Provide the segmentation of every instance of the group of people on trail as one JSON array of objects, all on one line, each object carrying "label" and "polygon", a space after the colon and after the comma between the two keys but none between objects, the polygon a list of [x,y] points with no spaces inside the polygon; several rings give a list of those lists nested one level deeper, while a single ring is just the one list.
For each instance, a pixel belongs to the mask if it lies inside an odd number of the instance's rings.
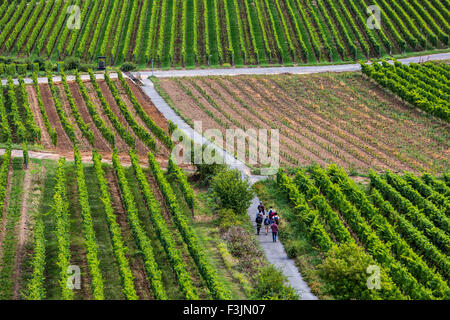
[{"label": "group of people on trail", "polygon": [[259,235],[263,224],[264,224],[266,235],[268,235],[270,227],[272,232],[273,242],[277,242],[277,237],[279,230],[279,223],[280,219],[276,211],[271,207],[267,213],[265,212],[265,208],[262,202],[258,206],[258,213],[256,214],[256,218],[255,222],[256,222],[257,235]]}]

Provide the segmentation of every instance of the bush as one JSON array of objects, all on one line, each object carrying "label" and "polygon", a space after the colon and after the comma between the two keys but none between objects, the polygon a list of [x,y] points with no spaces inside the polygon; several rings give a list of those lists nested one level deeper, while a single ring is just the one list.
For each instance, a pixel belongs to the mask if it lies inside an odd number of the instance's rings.
[{"label": "bush", "polygon": [[239,215],[244,215],[249,207],[254,196],[254,193],[247,179],[243,180],[240,172],[236,169],[234,170],[227,170],[216,175],[212,180],[211,186],[214,194],[219,200],[219,204],[222,208],[231,209]]},{"label": "bush", "polygon": [[2,63],[0,63],[0,75],[3,75],[5,71],[5,65]]},{"label": "bush", "polygon": [[252,299],[259,300],[297,300],[298,297],[293,288],[285,285],[286,277],[278,270],[272,265],[270,265],[263,268],[258,277],[258,282],[252,293]]},{"label": "bush", "polygon": [[120,68],[121,71],[126,72],[132,71],[137,69],[137,65],[131,62],[125,62],[125,64],[124,62]]},{"label": "bush", "polygon": [[72,70],[79,69],[80,65],[80,59],[76,57],[69,57],[64,60],[64,69],[67,70]]},{"label": "bush", "polygon": [[14,64],[10,64],[6,66],[6,71],[7,75],[14,76],[16,73],[16,65]]},{"label": "bush", "polygon": [[45,70],[45,61],[44,59],[39,57],[39,58],[34,59],[33,62],[35,66],[36,63],[39,64],[39,70]]},{"label": "bush", "polygon": [[203,164],[197,164],[197,169],[195,174],[196,178],[200,181],[201,185],[206,186],[211,182],[211,179],[220,173],[225,171],[227,168],[227,166],[223,164],[207,164],[201,163]]},{"label": "bush", "polygon": [[[324,290],[338,299],[348,300],[351,299],[370,300],[378,298],[377,291],[368,289],[367,282],[369,275],[367,271],[368,266],[374,264],[373,259],[360,247],[353,243],[346,243],[335,247],[327,253],[324,262],[318,266],[319,274],[326,282]],[[384,282],[385,276],[383,272],[381,274],[381,288],[387,289]]]},{"label": "bush", "polygon": [[20,75],[26,75],[27,73],[27,64],[18,64],[17,67],[17,73]]},{"label": "bush", "polygon": [[221,209],[217,211],[218,218],[217,222],[220,228],[223,229],[227,229],[233,226],[242,225],[243,223],[242,219],[231,209]]},{"label": "bush", "polygon": [[78,70],[81,72],[88,72],[90,70],[95,69],[98,67],[94,64],[91,64],[81,63],[79,66]]}]

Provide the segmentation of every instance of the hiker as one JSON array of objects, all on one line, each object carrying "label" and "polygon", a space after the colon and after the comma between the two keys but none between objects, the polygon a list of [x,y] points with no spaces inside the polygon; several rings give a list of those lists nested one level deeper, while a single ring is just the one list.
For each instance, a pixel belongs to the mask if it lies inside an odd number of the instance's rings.
[{"label": "hiker", "polygon": [[268,214],[270,217],[273,211],[272,205],[269,209]]},{"label": "hiker", "polygon": [[276,214],[276,212],[277,211],[273,210],[269,212],[269,218],[272,219],[273,219],[273,218]]},{"label": "hiker", "polygon": [[272,220],[273,220],[275,224],[279,225],[280,218],[279,217],[277,213],[275,212],[272,218]]},{"label": "hiker", "polygon": [[269,228],[271,224],[271,221],[273,224],[273,222],[269,217],[268,215],[267,215],[264,220],[264,224],[266,233],[266,237],[267,236],[269,232]]},{"label": "hiker", "polygon": [[279,229],[277,224],[275,223],[274,222],[271,226],[272,234],[273,238],[273,242],[276,242],[277,237]]},{"label": "hiker", "polygon": [[257,218],[256,218],[257,234],[258,235],[260,234],[260,230],[262,225],[263,219],[261,214],[258,214]]},{"label": "hiker", "polygon": [[264,217],[265,213],[265,209],[264,206],[262,202],[260,202],[260,204],[258,206],[258,212],[262,214]]}]

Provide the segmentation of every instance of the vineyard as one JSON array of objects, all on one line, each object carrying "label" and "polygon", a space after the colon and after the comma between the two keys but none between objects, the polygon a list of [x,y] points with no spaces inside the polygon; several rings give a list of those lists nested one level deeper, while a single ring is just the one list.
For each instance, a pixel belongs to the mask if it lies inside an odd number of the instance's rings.
[{"label": "vineyard", "polygon": [[[86,62],[94,62],[98,56],[106,56],[109,64],[116,65],[131,61],[142,67],[189,67],[207,65],[238,65],[297,64],[345,61],[427,50],[448,48],[450,31],[450,9],[447,2],[442,0],[387,1],[323,0],[223,0],[169,0],[165,1],[149,0],[127,0],[119,2],[110,0],[52,0],[48,1],[26,0],[7,1],[3,0],[0,5],[0,53],[14,57],[40,57],[53,60],[63,60],[67,57],[75,56]],[[373,28],[368,24],[372,17],[367,7],[375,5],[380,9],[381,28]],[[73,6],[79,9],[73,12]]]},{"label": "vineyard", "polygon": [[3,128],[0,142],[5,142],[9,140],[17,144],[24,142],[41,145],[47,150],[54,151],[62,154],[71,153],[74,147],[78,148],[82,154],[87,154],[94,148],[111,160],[111,152],[116,147],[121,157],[126,156],[129,150],[135,148],[141,156],[150,151],[154,152],[159,160],[167,162],[172,143],[168,135],[169,124],[139,88],[136,84],[120,75],[117,79],[111,79],[107,74],[105,80],[99,79],[91,72],[89,81],[83,81],[78,73],[75,81],[68,82],[66,75],[62,72],[61,82],[53,83],[53,74],[47,73],[47,83],[39,83],[35,72],[33,85],[26,85],[21,77],[19,86],[14,84],[11,76],[9,76],[7,85],[0,90],[0,110]]},{"label": "vineyard", "polygon": [[[359,170],[365,172],[371,169],[421,172],[425,170],[441,173],[448,169],[449,125],[433,118],[427,118],[359,74],[344,73],[339,74],[257,76],[209,77],[154,79],[161,93],[180,114],[192,125],[194,121],[202,121],[203,129],[220,129],[224,137],[226,129],[278,129],[280,134],[280,164],[287,168],[308,165],[314,162],[319,164],[336,163],[346,168]],[[244,158],[243,161],[250,162],[249,158]],[[259,164],[251,164],[257,168]]]},{"label": "vineyard", "polygon": [[404,65],[396,61],[393,65],[389,65],[386,61],[381,64],[383,65],[375,64],[373,66],[363,65],[363,73],[372,78],[378,83],[387,88],[406,101],[419,108],[448,122],[450,121],[450,65],[446,64],[434,64],[432,63]]},{"label": "vineyard", "polygon": [[[320,264],[319,280],[314,278],[316,289],[341,299],[361,298],[370,299],[448,299],[450,294],[449,283],[449,263],[448,256],[450,247],[449,224],[448,182],[436,178],[428,174],[418,177],[410,173],[398,175],[388,171],[382,175],[370,170],[369,177],[363,180],[348,176],[342,168],[333,164],[324,169],[318,165],[296,170],[293,176],[280,170],[275,180],[262,182],[258,187],[260,199],[290,208],[284,210],[287,250],[292,250],[295,257],[295,242],[308,240],[313,249],[324,254],[315,265]],[[382,289],[374,291],[369,289],[355,278],[353,282],[347,279],[345,283],[337,281],[328,267],[328,258],[335,263],[360,263],[351,260],[345,261],[341,254],[356,254],[360,254],[349,259],[358,259],[380,267]],[[327,283],[335,285],[326,287]]]}]

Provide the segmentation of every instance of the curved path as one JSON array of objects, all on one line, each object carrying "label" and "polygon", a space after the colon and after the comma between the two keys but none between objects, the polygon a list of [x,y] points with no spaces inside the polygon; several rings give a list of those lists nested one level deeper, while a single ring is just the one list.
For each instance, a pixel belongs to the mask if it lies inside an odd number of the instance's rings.
[{"label": "curved path", "polygon": [[[243,177],[247,177],[252,184],[266,177],[251,175],[251,170],[242,162],[236,159],[231,155],[206,139],[198,133],[191,127],[181,119],[157,92],[152,82],[146,77],[141,79],[143,84],[142,88],[145,94],[147,94],[159,111],[169,120],[177,124],[178,128],[193,139],[196,143],[209,145],[222,155],[228,166],[234,169],[238,169],[242,173]],[[317,297],[312,294],[310,289],[302,277],[295,265],[294,261],[288,258],[283,246],[280,241],[273,243],[270,236],[266,236],[262,234],[259,237],[260,244],[266,255],[269,262],[281,270],[288,279],[289,283],[295,290],[302,300],[317,300]],[[255,215],[259,201],[256,196],[247,212],[254,225]]]}]

